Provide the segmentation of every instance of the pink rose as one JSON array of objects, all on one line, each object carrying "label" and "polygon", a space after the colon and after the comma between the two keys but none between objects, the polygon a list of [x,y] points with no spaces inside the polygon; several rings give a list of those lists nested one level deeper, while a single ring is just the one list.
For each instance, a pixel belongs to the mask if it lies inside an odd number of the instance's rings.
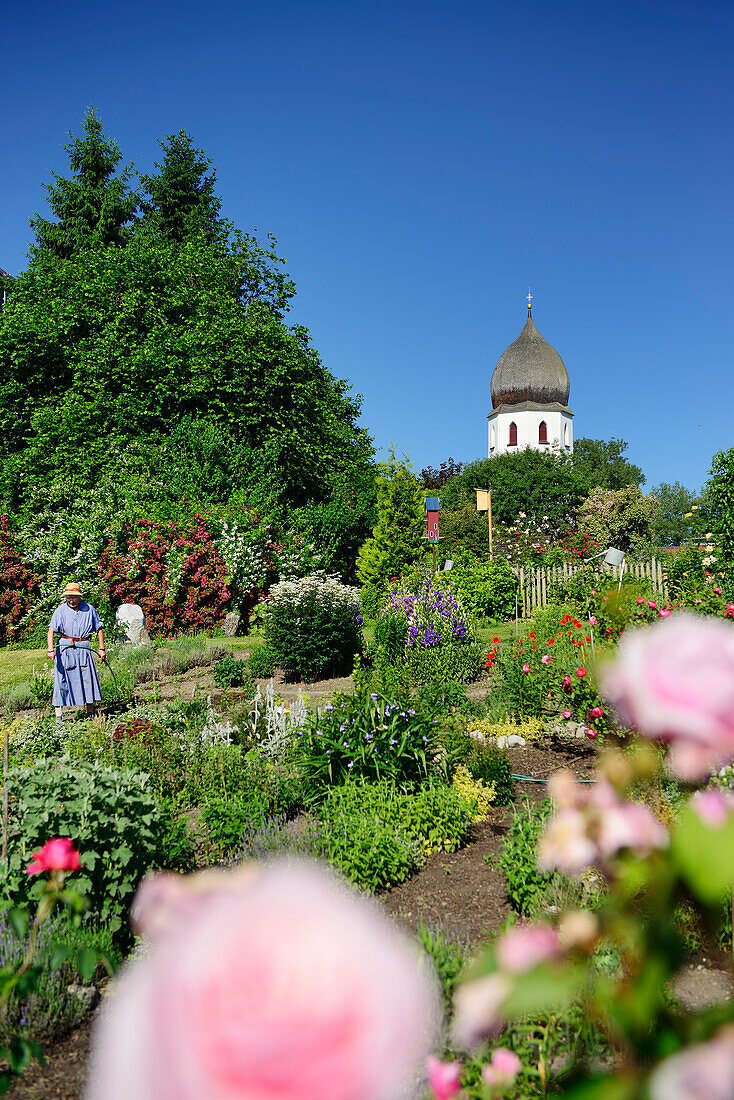
[{"label": "pink rose", "polygon": [[604,691],[615,703],[623,717],[644,735],[671,742],[670,764],[675,774],[685,779],[699,779],[734,755],[734,629],[722,620],[681,612],[644,630],[629,630],[621,638],[616,662],[604,672]]},{"label": "pink rose", "polygon": [[486,1084],[493,1089],[500,1088],[505,1089],[514,1082],[522,1067],[521,1061],[515,1053],[504,1048],[498,1048],[493,1051],[490,1062],[482,1068],[482,1076]]},{"label": "pink rose", "polygon": [[47,841],[42,848],[32,854],[32,861],[26,869],[28,876],[51,871],[67,871],[72,872],[78,870],[80,865],[80,853],[73,846],[72,841],[68,838],[55,838]]},{"label": "pink rose", "polygon": [[546,654],[541,657],[541,663],[545,665],[549,663],[550,659],[550,655]]},{"label": "pink rose", "polygon": [[462,1063],[458,1061],[446,1062],[441,1061],[433,1055],[429,1055],[426,1064],[430,1086],[437,1100],[450,1100],[461,1090],[461,1081]]},{"label": "pink rose", "polygon": [[598,733],[594,729],[590,727],[585,727],[585,733],[588,739],[596,739]]},{"label": "pink rose", "polygon": [[704,824],[712,828],[716,828],[725,824],[734,810],[734,794],[730,791],[725,792],[717,789],[709,788],[695,792],[690,804]]},{"label": "pink rose", "polygon": [[561,712],[561,716],[562,718],[567,719],[571,718],[572,714],[571,710],[566,709]]},{"label": "pink rose", "polygon": [[530,671],[530,667],[527,663],[522,666],[522,672],[527,675]]},{"label": "pink rose", "polygon": [[650,1077],[649,1086],[650,1100],[699,1100],[704,1097],[708,1100],[730,1100],[734,1093],[734,1029],[729,1025],[707,1042],[688,1046],[660,1063]]},{"label": "pink rose", "polygon": [[639,597],[635,600],[637,605],[641,605],[646,602],[644,598],[645,597]]},{"label": "pink rose", "polygon": [[589,621],[590,625],[597,625],[598,622],[597,617],[592,615],[591,617],[590,615]]},{"label": "pink rose", "polygon": [[620,802],[615,806],[602,810],[598,838],[598,845],[601,856],[606,859],[626,848],[632,849],[639,856],[648,856],[653,850],[667,847],[669,838],[665,828],[648,807],[632,802]]},{"label": "pink rose", "polygon": [[578,678],[582,678],[586,677],[587,673],[587,669],[583,667],[576,669],[576,675]]},{"label": "pink rose", "polygon": [[247,876],[217,872],[185,880],[194,894],[180,903],[180,881],[167,907],[165,923],[156,920],[151,903],[143,917],[158,929],[149,951],[126,966],[107,1009],[97,1021],[86,1098],[94,1100],[269,1100],[397,1100],[426,1058],[437,1023],[436,995],[411,945],[373,903],[347,889],[323,869],[307,862],[279,860]]},{"label": "pink rose", "polygon": [[454,1018],[452,1028],[453,1041],[461,1048],[473,1046],[486,1037],[497,1031],[503,1022],[502,1007],[512,987],[507,977],[499,973],[495,973],[461,984],[458,988],[454,997]]},{"label": "pink rose", "polygon": [[672,614],[672,609],[668,607],[665,607],[660,609],[658,613],[660,618],[667,618]]},{"label": "pink rose", "polygon": [[599,706],[594,706],[596,707],[591,708],[590,713],[592,717],[597,718],[601,717],[604,713],[603,708]]},{"label": "pink rose", "polygon": [[571,679],[569,675],[564,675],[562,682],[562,686],[565,688],[569,688],[571,685]]},{"label": "pink rose", "polygon": [[549,925],[535,924],[516,925],[502,935],[497,944],[496,955],[499,966],[503,969],[512,973],[524,973],[547,961],[556,958],[559,952],[559,943],[557,933]]},{"label": "pink rose", "polygon": [[579,809],[560,809],[549,821],[539,842],[537,856],[537,864],[540,871],[547,872],[557,869],[567,874],[577,874],[594,865],[598,855],[596,846],[587,833],[587,816]]},{"label": "pink rose", "polygon": [[656,609],[658,604],[654,601],[650,600],[647,605],[650,609]]},{"label": "pink rose", "polygon": [[719,587],[714,587],[713,589],[713,593],[717,595],[721,595],[723,590]]}]

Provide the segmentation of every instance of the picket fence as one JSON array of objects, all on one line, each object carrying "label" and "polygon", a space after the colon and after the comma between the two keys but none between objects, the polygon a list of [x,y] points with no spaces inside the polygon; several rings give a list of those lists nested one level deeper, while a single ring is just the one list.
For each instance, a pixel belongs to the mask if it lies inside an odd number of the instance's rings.
[{"label": "picket fence", "polygon": [[[520,587],[518,611],[524,617],[530,616],[536,608],[546,606],[549,601],[549,593],[553,584],[564,581],[583,569],[583,565],[564,563],[556,566],[520,567],[518,572]],[[662,565],[655,557],[645,562],[626,563],[624,570],[625,575],[650,579],[653,588],[665,598],[669,596]],[[620,567],[612,567],[601,564],[599,570],[610,578],[619,579]]]}]

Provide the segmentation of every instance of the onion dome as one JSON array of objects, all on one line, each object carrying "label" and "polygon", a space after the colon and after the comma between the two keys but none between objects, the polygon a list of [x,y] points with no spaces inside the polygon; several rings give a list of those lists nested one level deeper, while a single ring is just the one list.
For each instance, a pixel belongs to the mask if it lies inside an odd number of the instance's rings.
[{"label": "onion dome", "polygon": [[544,405],[554,403],[567,406],[571,386],[568,373],[559,353],[540,335],[532,320],[529,294],[527,321],[519,336],[505,351],[497,362],[492,375],[490,389],[493,409],[503,405],[514,405],[527,401]]}]

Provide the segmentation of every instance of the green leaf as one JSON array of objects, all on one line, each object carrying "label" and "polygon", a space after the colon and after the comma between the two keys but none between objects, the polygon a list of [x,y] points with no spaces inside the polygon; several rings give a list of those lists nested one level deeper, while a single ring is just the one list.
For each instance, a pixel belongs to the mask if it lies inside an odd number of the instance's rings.
[{"label": "green leaf", "polygon": [[19,940],[24,940],[28,931],[29,918],[27,909],[17,908],[13,908],[8,911],[8,917]]},{"label": "green leaf", "polygon": [[87,948],[83,948],[78,951],[76,958],[76,963],[77,969],[81,977],[84,982],[90,982],[96,968],[98,957],[97,953]]},{"label": "green leaf", "polygon": [[723,825],[716,827],[707,826],[689,804],[680,815],[678,825],[671,838],[671,850],[681,874],[697,897],[706,904],[712,905],[724,900],[734,885],[734,816],[730,817]]},{"label": "green leaf", "polygon": [[540,966],[527,973],[515,977],[512,991],[505,1004],[504,1011],[507,1018],[524,1015],[530,1015],[551,1010],[559,1010],[567,1007],[580,997],[587,983],[586,968],[566,963],[563,969],[549,966]]},{"label": "green leaf", "polygon": [[564,1100],[630,1100],[638,1095],[637,1083],[634,1079],[617,1075],[612,1076],[608,1075],[603,1077],[596,1077],[592,1080],[584,1082],[576,1086],[572,1086],[564,1090]]},{"label": "green leaf", "polygon": [[49,956],[49,965],[51,970],[57,970],[69,958],[72,953],[72,946],[63,943],[54,944]]}]

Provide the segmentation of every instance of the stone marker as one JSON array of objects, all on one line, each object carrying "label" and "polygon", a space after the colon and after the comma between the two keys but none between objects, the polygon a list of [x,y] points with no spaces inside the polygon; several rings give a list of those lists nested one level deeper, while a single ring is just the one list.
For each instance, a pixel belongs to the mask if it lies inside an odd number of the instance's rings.
[{"label": "stone marker", "polygon": [[139,605],[127,603],[120,606],[116,613],[116,619],[125,626],[126,640],[133,645],[148,645],[152,643],[146,628],[146,620],[142,609]]},{"label": "stone marker", "polygon": [[239,613],[234,611],[228,613],[225,618],[223,627],[225,636],[232,637],[236,635],[240,622],[240,617]]}]

